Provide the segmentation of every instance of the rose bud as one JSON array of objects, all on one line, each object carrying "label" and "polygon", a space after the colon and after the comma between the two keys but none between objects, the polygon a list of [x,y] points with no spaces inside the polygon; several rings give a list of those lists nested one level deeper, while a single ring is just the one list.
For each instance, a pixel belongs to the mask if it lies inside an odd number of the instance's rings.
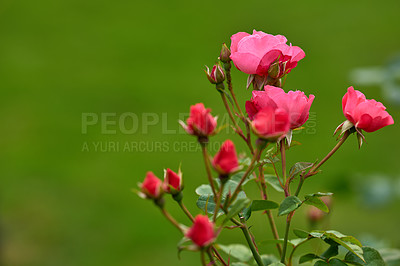
[{"label": "rose bud", "polygon": [[354,89],[353,87],[349,87],[347,92],[344,96],[342,100],[342,106],[343,112],[346,118],[354,125],[356,129],[361,129],[367,132],[373,132],[386,126],[394,124],[394,121],[391,115],[386,111],[386,107],[381,103],[374,100],[375,99],[370,100],[366,99],[365,95],[359,91]]},{"label": "rose bud", "polygon": [[[313,223],[320,221],[321,219],[327,215],[328,214],[324,212],[317,208],[313,206],[310,206],[309,210],[308,208],[307,216],[310,222]],[[329,209],[331,209],[331,204],[332,202],[331,197],[321,197],[320,199],[323,201],[328,208]]]},{"label": "rose bud", "polygon": [[237,68],[241,71],[248,74],[253,74],[261,76],[268,76],[269,67],[275,62],[279,62],[284,70],[279,77],[290,72],[305,55],[304,51],[299,47],[286,44],[287,40],[283,35],[272,35],[259,31],[254,30],[252,35],[242,32],[232,35],[231,40],[231,58]]},{"label": "rose bud", "polygon": [[152,171],[147,172],[144,182],[140,184],[141,192],[145,194],[147,198],[151,198],[156,199],[160,197],[162,193],[162,181],[158,178],[157,178]]},{"label": "rose bud", "polygon": [[214,225],[211,221],[210,223],[208,216],[204,215],[197,215],[194,220],[192,227],[190,228],[186,234],[186,237],[192,240],[197,246],[202,247],[206,246],[213,242],[216,236],[216,234],[214,230]]},{"label": "rose bud", "polygon": [[214,65],[211,71],[211,73],[208,67],[206,65],[206,69],[205,72],[209,81],[213,84],[218,84],[222,83],[225,79],[225,74],[222,68],[219,64],[215,64],[217,65]]},{"label": "rose bud", "polygon": [[213,159],[212,164],[216,171],[222,176],[227,176],[233,172],[237,171],[239,169],[239,165],[237,155],[234,144],[231,140],[226,140],[222,145],[220,149]]},{"label": "rose bud", "polygon": [[231,61],[230,57],[231,53],[229,49],[225,43],[222,46],[222,47],[219,58],[221,62],[225,63],[229,63]]},{"label": "rose bud", "polygon": [[217,124],[216,118],[210,115],[211,109],[204,107],[203,103],[199,103],[194,105],[190,107],[190,115],[186,122],[186,124],[181,121],[179,122],[186,131],[188,133],[195,136],[202,137],[206,137],[214,134],[215,129]]},{"label": "rose bud", "polygon": [[289,116],[287,112],[283,109],[279,108],[275,109],[269,106],[262,109],[255,115],[254,119],[251,124],[252,127],[255,134],[261,138],[269,141],[274,142],[279,140],[286,136],[286,135],[290,129],[290,125]]},{"label": "rose bud", "polygon": [[264,87],[264,91],[253,91],[251,101],[246,101],[246,110],[251,120],[253,119],[255,114],[260,110],[268,106],[271,106],[275,108],[281,108],[285,110],[289,115],[290,123],[290,129],[294,129],[300,127],[308,120],[309,116],[309,111],[312,103],[315,97],[311,94],[308,98],[302,91],[290,91],[286,93],[280,88],[268,85]]},{"label": "rose bud", "polygon": [[163,186],[164,191],[168,193],[175,194],[179,193],[182,189],[182,174],[180,170],[176,173],[170,169],[168,168],[165,172]]}]

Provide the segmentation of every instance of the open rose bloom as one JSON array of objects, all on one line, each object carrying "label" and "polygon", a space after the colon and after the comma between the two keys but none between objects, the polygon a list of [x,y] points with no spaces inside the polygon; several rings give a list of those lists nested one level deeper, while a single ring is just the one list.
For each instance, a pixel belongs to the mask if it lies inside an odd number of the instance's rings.
[{"label": "open rose bloom", "polygon": [[237,68],[241,71],[248,74],[255,74],[261,76],[268,76],[268,72],[271,65],[275,62],[279,62],[282,74],[288,74],[295,66],[296,68],[298,62],[305,57],[305,52],[299,47],[289,44],[288,46],[286,37],[279,35],[276,36],[259,31],[254,30],[252,35],[245,32],[240,32],[231,36],[231,58]]},{"label": "open rose bloom", "polygon": [[353,87],[349,87],[347,92],[344,96],[342,100],[342,106],[343,112],[345,116],[357,129],[361,129],[367,132],[373,132],[386,126],[391,125],[395,122],[392,117],[386,110],[386,107],[381,103],[374,100],[370,100],[366,99],[365,95],[359,91],[354,89]]}]

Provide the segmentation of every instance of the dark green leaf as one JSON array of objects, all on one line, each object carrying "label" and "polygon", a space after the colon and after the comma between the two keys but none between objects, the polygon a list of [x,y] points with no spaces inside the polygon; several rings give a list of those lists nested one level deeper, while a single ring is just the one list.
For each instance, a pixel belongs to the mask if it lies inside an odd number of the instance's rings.
[{"label": "dark green leaf", "polygon": [[329,260],[329,265],[336,266],[346,266],[348,265],[339,259],[335,258],[331,259],[333,260]]},{"label": "dark green leaf", "polygon": [[306,196],[305,199],[304,203],[310,205],[314,206],[323,211],[327,213],[329,212],[329,208],[326,205],[319,197],[315,196]]},{"label": "dark green leaf", "polygon": [[284,191],[279,182],[278,178],[274,175],[270,175],[266,174],[265,176],[264,174],[265,181],[270,185],[277,191],[279,192],[283,192]]},{"label": "dark green leaf", "polygon": [[252,213],[251,209],[252,203],[250,203],[250,205],[246,208],[244,209],[241,215],[245,218],[246,222],[251,216],[251,211]]},{"label": "dark green leaf", "polygon": [[[196,203],[197,207],[209,214],[213,214],[215,209],[216,204],[215,203],[213,197],[214,196],[200,195]],[[223,212],[220,208],[218,211],[219,216],[221,214],[223,214]],[[206,205],[207,207],[207,212],[205,209]]]},{"label": "dark green leaf", "polygon": [[264,210],[275,209],[279,207],[279,204],[273,201],[265,200],[253,200],[252,203],[251,207],[251,211],[257,211]]},{"label": "dark green leaf", "polygon": [[311,197],[318,197],[331,196],[334,194],[330,192],[316,192],[318,193],[307,194],[306,197],[308,196]]},{"label": "dark green leaf", "polygon": [[315,266],[324,266],[329,265],[327,262],[321,260],[317,261],[314,265]]},{"label": "dark green leaf", "polygon": [[292,178],[296,176],[296,175],[302,171],[307,169],[311,167],[312,167],[313,163],[305,162],[298,162],[294,164],[289,171],[289,176]]},{"label": "dark green leaf", "polygon": [[278,216],[281,216],[287,214],[295,210],[300,206],[301,206],[302,202],[298,197],[294,196],[289,196],[284,199],[280,205],[278,212]]},{"label": "dark green leaf", "polygon": [[363,252],[363,256],[365,260],[365,262],[364,262],[358,257],[354,254],[350,252],[348,252],[345,256],[345,261],[349,263],[352,263],[358,265],[382,266],[386,265],[378,251],[370,247],[364,247],[362,248]]},{"label": "dark green leaf", "polygon": [[330,245],[330,246],[322,255],[321,253],[321,257],[322,257],[326,260],[328,260],[330,258],[338,255],[338,244],[336,243],[332,245]]},{"label": "dark green leaf", "polygon": [[297,237],[301,238],[305,238],[309,237],[309,233],[306,231],[298,229],[294,229],[293,232]]},{"label": "dark green leaf", "polygon": [[231,207],[228,213],[227,214],[225,219],[223,223],[227,222],[228,221],[235,216],[250,204],[250,200],[246,198],[240,198],[235,201],[235,202]]},{"label": "dark green leaf", "polygon": [[310,239],[307,238],[295,238],[297,239],[288,240],[288,243],[292,244],[293,246],[297,246],[307,241],[308,240]]},{"label": "dark green leaf", "polygon": [[320,258],[319,256],[315,254],[310,253],[305,255],[304,255],[300,257],[299,262],[299,264],[305,263],[306,262],[311,261],[315,259],[319,259]]},{"label": "dark green leaf", "polygon": [[251,251],[247,246],[240,244],[223,245],[219,244],[218,247],[225,253],[237,259],[242,262],[244,262],[248,261],[253,257]]},{"label": "dark green leaf", "polygon": [[284,266],[286,265],[278,261],[277,261],[275,262],[274,262],[268,265],[269,266]]}]

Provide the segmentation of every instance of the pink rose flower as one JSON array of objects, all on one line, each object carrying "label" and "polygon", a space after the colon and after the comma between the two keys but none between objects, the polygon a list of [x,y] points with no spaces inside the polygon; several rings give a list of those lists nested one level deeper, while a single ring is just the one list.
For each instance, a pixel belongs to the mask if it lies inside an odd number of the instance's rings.
[{"label": "pink rose flower", "polygon": [[286,44],[287,40],[283,35],[272,35],[259,31],[254,30],[252,35],[242,32],[232,35],[231,40],[231,58],[237,68],[241,71],[248,74],[254,74],[267,77],[270,66],[277,60],[279,60],[279,65],[282,73],[279,76],[290,72],[305,55],[304,51],[299,47]]},{"label": "pink rose flower", "polygon": [[170,169],[168,168],[165,172],[163,187],[164,191],[168,193],[176,193],[181,191],[182,189],[182,173],[179,171],[176,173]]},{"label": "pink rose flower", "polygon": [[161,189],[162,185],[162,181],[158,178],[155,176],[153,172],[149,171],[150,172],[147,172],[146,176],[143,182],[140,187],[141,187],[141,190],[147,197],[152,198],[157,198],[161,195],[162,191]]},{"label": "pink rose flower", "polygon": [[209,136],[213,134],[217,124],[216,120],[210,113],[212,109],[206,109],[202,103],[194,104],[190,109],[190,115],[185,124],[181,121],[180,122],[183,127],[189,134],[201,137]]},{"label": "pink rose flower", "polygon": [[223,144],[218,152],[214,157],[212,162],[213,166],[218,173],[222,175],[229,175],[229,174],[238,170],[239,165],[237,155],[234,144],[231,140],[226,140]]},{"label": "pink rose flower", "polygon": [[309,111],[312,103],[315,97],[311,94],[308,98],[302,91],[290,91],[286,94],[283,89],[268,85],[264,87],[264,91],[253,91],[252,94],[253,95],[251,101],[247,101],[245,107],[250,119],[252,120],[258,111],[266,107],[270,106],[274,108],[281,108],[285,110],[289,115],[290,123],[290,128],[293,129],[297,128],[301,126],[308,120],[309,116]]},{"label": "pink rose flower", "polygon": [[284,109],[280,108],[276,109],[270,106],[260,110],[255,116],[251,124],[254,132],[258,136],[263,139],[270,141],[277,141],[281,139],[286,136],[286,135],[290,129],[290,122],[288,113]]},{"label": "pink rose flower", "polygon": [[216,234],[214,230],[214,225],[211,221],[210,223],[208,216],[204,215],[197,215],[194,220],[192,227],[190,228],[186,234],[186,238],[187,237],[193,241],[197,246],[201,247],[206,246],[211,243],[212,243],[216,236]]},{"label": "pink rose flower", "polygon": [[361,129],[367,132],[373,132],[379,129],[395,123],[391,115],[386,111],[385,112],[386,107],[381,103],[374,100],[370,100],[366,99],[365,95],[359,91],[353,89],[353,87],[349,87],[347,92],[344,96],[342,100],[342,106],[343,112],[345,116],[356,128]]}]

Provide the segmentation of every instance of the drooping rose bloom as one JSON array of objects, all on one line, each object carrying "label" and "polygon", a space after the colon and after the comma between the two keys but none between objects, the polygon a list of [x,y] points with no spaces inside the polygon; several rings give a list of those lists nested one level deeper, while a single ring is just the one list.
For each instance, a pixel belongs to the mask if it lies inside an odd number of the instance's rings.
[{"label": "drooping rose bloom", "polygon": [[214,230],[214,225],[211,221],[210,223],[208,216],[204,215],[197,215],[194,220],[192,227],[190,228],[186,234],[186,238],[187,237],[193,241],[197,246],[201,247],[206,246],[211,243],[212,243],[216,236],[216,234]]},{"label": "drooping rose bloom", "polygon": [[274,108],[281,108],[285,110],[289,115],[290,123],[290,129],[294,129],[300,127],[308,120],[309,116],[309,111],[312,103],[315,97],[311,94],[308,98],[302,91],[290,91],[286,94],[283,89],[268,85],[264,87],[264,91],[253,91],[251,101],[247,101],[245,107],[251,121],[260,109],[270,106]]},{"label": "drooping rose bloom", "polygon": [[220,149],[216,155],[214,157],[212,162],[213,166],[218,173],[222,175],[228,175],[233,172],[237,170],[239,166],[237,155],[234,144],[231,140],[226,140],[222,145]]},{"label": "drooping rose bloom", "polygon": [[176,173],[170,169],[168,168],[165,172],[164,180],[163,184],[163,188],[165,192],[170,193],[176,193],[182,190],[182,173],[179,171]]},{"label": "drooping rose bloom", "polygon": [[290,122],[288,113],[284,109],[280,108],[276,109],[270,106],[260,110],[255,116],[251,124],[255,134],[261,138],[270,141],[277,141],[283,138],[287,134],[290,129]]},{"label": "drooping rose bloom", "polygon": [[267,77],[269,68],[277,59],[282,72],[279,76],[290,72],[305,55],[304,51],[299,47],[286,44],[287,40],[283,35],[276,35],[276,36],[259,31],[254,30],[252,35],[245,32],[240,32],[231,36],[231,58],[237,68],[241,71],[248,74],[254,74]]},{"label": "drooping rose bloom", "polygon": [[217,124],[216,120],[210,113],[212,109],[205,108],[203,103],[197,103],[199,104],[192,105],[190,109],[190,115],[185,124],[181,121],[180,122],[183,127],[189,134],[201,137],[209,136],[213,134]]},{"label": "drooping rose bloom", "polygon": [[146,176],[143,182],[140,186],[141,188],[141,192],[143,192],[147,197],[152,198],[157,198],[161,195],[162,191],[162,181],[158,178],[155,176],[153,172],[149,171],[150,172],[147,172]]},{"label": "drooping rose bloom", "polygon": [[347,92],[344,96],[342,100],[342,106],[343,112],[345,116],[356,128],[361,129],[367,132],[373,132],[379,129],[394,123],[393,119],[386,110],[386,107],[381,103],[374,100],[375,99],[370,100],[366,99],[365,95],[359,91],[353,89],[353,87],[349,87]]}]

